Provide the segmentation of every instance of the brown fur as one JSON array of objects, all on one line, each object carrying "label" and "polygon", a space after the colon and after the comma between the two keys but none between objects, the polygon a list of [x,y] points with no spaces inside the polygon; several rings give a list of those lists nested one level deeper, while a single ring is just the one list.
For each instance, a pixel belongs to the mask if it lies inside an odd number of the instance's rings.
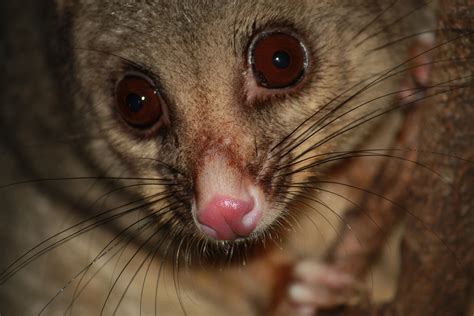
[{"label": "brown fur", "polygon": [[[66,62],[58,72],[65,78],[63,83],[50,77],[52,101],[45,100],[47,111],[40,107],[30,110],[54,134],[71,129],[79,141],[68,141],[72,148],[37,155],[35,149],[24,146],[18,155],[30,157],[32,176],[41,177],[68,176],[86,174],[149,178],[164,177],[173,180],[174,186],[141,186],[124,190],[104,203],[103,209],[162,192],[180,191],[151,207],[118,219],[96,230],[91,240],[82,236],[64,247],[50,253],[25,271],[21,271],[2,288],[2,302],[8,313],[37,313],[70,279],[73,283],[49,308],[46,314],[60,314],[68,307],[77,279],[71,279],[119,232],[138,219],[163,206],[176,203],[181,206],[156,218],[155,230],[171,220],[170,227],[162,231],[134,257],[133,253],[147,240],[148,234],[138,235],[115,261],[98,271],[99,265],[93,265],[91,273],[99,271],[74,305],[74,314],[98,314],[106,297],[115,267],[124,267],[130,258],[131,264],[106,305],[106,312],[111,313],[127,288],[128,282],[148,254],[158,248],[147,279],[142,268],[117,312],[124,315],[137,314],[141,305],[144,314],[153,314],[156,278],[160,276],[158,302],[159,315],[177,315],[185,311],[190,315],[262,315],[268,312],[274,287],[278,284],[274,272],[297,258],[322,256],[321,236],[336,235],[314,226],[327,225],[314,209],[314,201],[304,199],[304,195],[320,198],[325,194],[293,187],[291,195],[284,187],[333,172],[329,179],[345,179],[351,168],[374,169],[366,179],[369,183],[380,162],[369,162],[341,167],[342,175],[325,166],[292,175],[285,175],[314,160],[313,155],[362,148],[388,147],[400,127],[400,111],[371,121],[303,155],[304,163],[279,169],[312,145],[372,111],[389,107],[395,96],[374,100],[367,106],[356,109],[358,105],[397,90],[406,74],[393,76],[354,98],[326,120],[351,109],[355,110],[316,134],[286,156],[279,150],[269,151],[312,114],[323,108],[320,115],[304,124],[288,141],[296,139],[302,131],[356,92],[360,84],[366,84],[404,61],[410,41],[384,46],[394,40],[418,32],[419,12],[391,24],[416,6],[416,1],[401,1],[383,15],[390,1],[201,1],[57,1],[59,35],[66,39],[51,54]],[[199,189],[194,182],[204,161],[216,153],[226,157],[230,164],[249,175],[266,190],[270,204],[256,233],[257,255],[251,255],[252,244],[236,248],[238,265],[214,267],[210,263],[231,261],[234,246],[205,240],[196,229],[191,212],[194,194]],[[289,28],[305,39],[312,58],[308,75],[299,89],[282,93],[269,99],[252,102],[245,80],[249,75],[246,59],[248,44],[255,33],[266,28]],[[120,120],[114,110],[114,90],[116,83],[132,67],[127,60],[140,65],[159,87],[170,113],[170,126],[155,133],[138,134]],[[111,182],[99,181],[91,188],[93,194],[77,195],[89,186],[77,182],[52,188],[52,196],[64,196],[66,201],[43,202],[33,211],[41,227],[34,236],[36,242],[53,233],[99,211],[89,207],[103,193],[131,182],[119,179]],[[36,243],[23,241],[20,233],[4,226],[4,235],[11,236],[13,247],[23,249]],[[28,307],[14,293],[25,288],[31,289]],[[18,137],[42,141],[50,138],[23,131]],[[49,264],[43,283],[35,282],[39,267]],[[328,201],[329,205],[342,214],[347,206]],[[18,192],[9,202],[14,206],[23,196]],[[33,118],[27,118],[36,131],[41,129]],[[11,262],[21,251],[15,250],[7,256]],[[12,221],[22,223],[25,215],[20,214]],[[286,241],[277,242],[277,231]],[[142,303],[140,297],[142,284],[145,289]],[[279,244],[285,251],[279,250],[273,243]],[[44,196],[33,191],[30,196]],[[17,154],[11,154],[12,165]],[[161,273],[161,260],[166,262]],[[210,266],[199,267],[201,261]],[[325,105],[338,95],[335,102]]]}]

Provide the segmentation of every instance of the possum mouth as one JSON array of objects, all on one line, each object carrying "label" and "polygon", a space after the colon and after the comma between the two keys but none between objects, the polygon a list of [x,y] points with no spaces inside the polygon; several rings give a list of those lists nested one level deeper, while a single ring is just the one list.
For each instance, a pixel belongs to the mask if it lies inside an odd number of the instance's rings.
[{"label": "possum mouth", "polygon": [[[276,240],[282,240],[284,235],[288,233],[287,222],[289,204],[297,197],[287,194],[288,189],[291,185],[291,171],[283,168],[292,156],[281,158],[274,156],[266,159],[261,158],[260,162],[244,168],[251,179],[247,184],[249,191],[249,197],[254,199],[248,206],[257,211],[254,219],[249,221],[256,226],[247,229],[237,226],[236,222],[240,215],[221,213],[219,207],[226,203],[231,204],[228,208],[224,205],[222,212],[239,210],[239,206],[231,205],[235,201],[228,195],[219,195],[201,203],[210,208],[200,213],[197,194],[200,194],[199,185],[204,186],[189,176],[170,173],[168,175],[179,186],[180,190],[171,185],[163,189],[168,192],[175,192],[167,197],[165,204],[177,206],[170,211],[155,218],[155,229],[160,232],[160,239],[167,240],[175,240],[167,245],[168,249],[164,247],[156,251],[164,257],[168,254],[178,253],[183,256],[201,264],[242,263],[243,258],[247,260],[260,255],[268,250],[279,246]],[[228,188],[229,184],[222,183],[228,179],[224,177],[214,187],[227,189],[232,191],[233,187]],[[213,166],[224,169],[228,166],[218,166],[219,162],[214,161]],[[201,189],[212,193],[212,187]],[[210,170],[210,176],[214,176],[216,170]],[[207,228],[206,223],[215,227]],[[147,212],[151,214],[155,210],[151,209]],[[186,251],[178,251],[179,247]],[[171,257],[167,261],[175,261]],[[242,193],[243,199],[247,196]]]}]

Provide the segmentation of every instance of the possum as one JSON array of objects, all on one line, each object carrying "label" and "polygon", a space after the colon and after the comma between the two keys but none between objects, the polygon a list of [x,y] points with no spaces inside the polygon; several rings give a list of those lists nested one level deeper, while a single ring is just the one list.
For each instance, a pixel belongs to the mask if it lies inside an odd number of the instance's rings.
[{"label": "possum", "polygon": [[[428,97],[429,66],[434,39],[435,2],[407,0],[299,1],[223,1],[201,0],[171,1],[60,0],[5,4],[5,70],[2,116],[2,180],[0,185],[1,217],[0,314],[10,315],[315,315],[319,311],[362,298],[361,282],[373,261],[351,271],[353,257],[379,254],[398,217],[367,209],[361,201],[381,174],[386,159],[401,159],[403,165],[416,165],[402,154],[410,151],[402,136],[410,125],[410,111]],[[365,217],[364,224],[351,226],[346,211],[356,209],[350,216]],[[369,238],[385,241],[372,250]]]}]

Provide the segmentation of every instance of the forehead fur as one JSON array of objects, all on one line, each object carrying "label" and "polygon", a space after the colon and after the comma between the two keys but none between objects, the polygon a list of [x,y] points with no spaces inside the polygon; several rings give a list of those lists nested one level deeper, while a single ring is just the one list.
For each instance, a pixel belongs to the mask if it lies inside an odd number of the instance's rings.
[{"label": "forehead fur", "polygon": [[[123,61],[137,65],[153,78],[166,101],[172,116],[172,128],[176,131],[185,150],[196,151],[206,140],[212,142],[229,140],[238,141],[247,152],[253,145],[255,137],[277,140],[350,84],[362,80],[381,71],[381,65],[388,59],[387,52],[381,51],[370,56],[367,47],[354,47],[353,37],[376,17],[389,3],[385,1],[292,1],[288,0],[230,1],[101,1],[83,0],[75,3],[76,7],[74,19],[74,46],[106,52],[106,54],[91,53],[79,55],[79,76],[84,86],[94,87],[96,94],[94,104],[112,103],[113,86],[124,71]],[[243,74],[247,72],[246,57],[249,41],[257,31],[271,27],[291,27],[304,37],[314,58],[311,73],[312,80],[300,92],[272,102],[272,106],[249,110],[244,103]],[[388,14],[372,23],[372,29],[378,29],[389,23],[390,18]],[[383,37],[385,41],[396,28],[386,28]],[[367,42],[374,47],[381,42],[374,38]],[[401,1],[400,6],[408,5],[408,1]]]}]

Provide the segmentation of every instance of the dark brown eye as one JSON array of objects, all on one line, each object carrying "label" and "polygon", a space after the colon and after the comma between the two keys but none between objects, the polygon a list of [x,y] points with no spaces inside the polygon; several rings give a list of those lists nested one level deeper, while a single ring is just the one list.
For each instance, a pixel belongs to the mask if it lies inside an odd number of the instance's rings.
[{"label": "dark brown eye", "polygon": [[282,32],[271,32],[269,33],[260,33],[254,40],[250,47],[249,56],[249,62],[252,67],[257,84],[265,88],[272,89],[281,89],[293,86],[299,82],[303,77],[306,71],[308,64],[308,58],[306,49],[302,42],[293,36]]},{"label": "dark brown eye", "polygon": [[118,110],[125,121],[134,127],[141,128],[147,128],[152,126],[159,121],[163,113],[163,106],[162,101],[155,87],[147,80],[137,75],[127,75],[118,83],[116,92],[117,104]]}]

